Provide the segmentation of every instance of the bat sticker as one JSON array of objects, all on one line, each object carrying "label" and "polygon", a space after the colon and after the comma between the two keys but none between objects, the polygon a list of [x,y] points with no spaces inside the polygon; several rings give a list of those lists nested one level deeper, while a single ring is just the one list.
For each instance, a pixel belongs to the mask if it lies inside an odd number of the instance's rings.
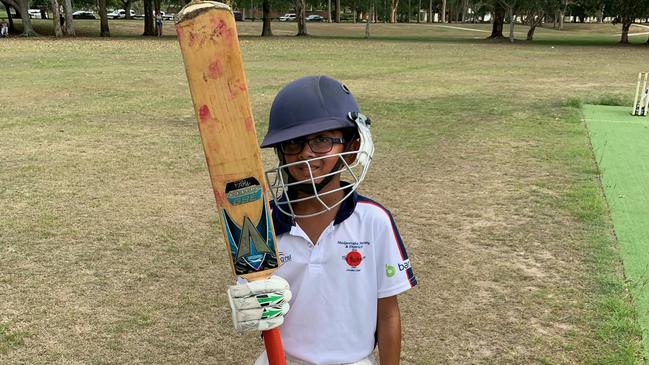
[{"label": "bat sticker", "polygon": [[225,209],[221,209],[225,224],[225,229],[236,274],[241,275],[257,271],[277,268],[278,264],[275,254],[275,247],[269,215],[267,213],[267,205],[264,201],[261,217],[255,226],[248,216],[244,216],[243,224],[240,226],[230,217]]},{"label": "bat sticker", "polygon": [[227,183],[225,190],[228,201],[231,205],[238,205],[256,201],[261,198],[262,188],[258,180],[252,176],[247,178]]}]

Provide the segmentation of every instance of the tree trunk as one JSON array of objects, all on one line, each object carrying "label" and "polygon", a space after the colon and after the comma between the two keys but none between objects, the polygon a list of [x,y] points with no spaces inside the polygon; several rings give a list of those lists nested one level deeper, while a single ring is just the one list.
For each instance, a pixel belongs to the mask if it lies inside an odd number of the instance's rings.
[{"label": "tree trunk", "polygon": [[620,43],[624,44],[628,44],[629,42],[629,33],[630,27],[632,24],[632,19],[629,17],[623,17],[622,22],[622,31]]},{"label": "tree trunk", "polygon": [[355,0],[353,0],[351,1],[352,17],[353,15],[352,23],[356,24],[357,12],[356,7]]},{"label": "tree trunk", "polygon": [[22,20],[23,27],[23,31],[22,36],[38,36],[38,33],[35,32],[28,13],[29,6],[28,1],[24,0],[20,0],[16,1],[9,1],[8,3],[14,7],[19,14]]},{"label": "tree trunk", "polygon": [[335,22],[340,24],[341,20],[340,16],[341,12],[341,2],[340,0],[336,0],[335,3]]},{"label": "tree trunk", "polygon": [[463,0],[462,3],[462,8],[461,21],[462,23],[466,22],[466,15],[468,11],[468,2],[467,0]]},{"label": "tree trunk", "polygon": [[144,29],[143,36],[154,36],[156,35],[154,27],[153,10],[153,0],[144,0]]},{"label": "tree trunk", "polygon": [[57,38],[63,37],[63,33],[61,28],[60,21],[59,5],[58,0],[51,0],[52,12],[53,23],[55,36]]},{"label": "tree trunk", "polygon": [[305,0],[295,0],[295,5],[297,20],[298,29],[297,36],[307,36],[306,20],[305,19],[306,15],[305,14]]},{"label": "tree trunk", "polygon": [[73,17],[72,15],[73,11],[71,0],[63,0],[64,11],[65,21],[65,33],[69,36],[73,36],[77,35],[75,33]]},{"label": "tree trunk", "polygon": [[446,10],[447,0],[443,0],[442,3],[441,19],[441,23],[446,23]]},{"label": "tree trunk", "polygon": [[503,29],[505,14],[505,9],[499,1],[496,1],[494,11],[493,23],[492,28],[492,34],[487,38],[491,39],[504,38],[503,33]]},{"label": "tree trunk", "polygon": [[153,0],[153,11],[154,17],[153,15],[154,23],[154,31],[156,36],[161,36],[162,32],[162,29],[158,29],[158,25],[155,19],[155,15],[156,15],[160,12],[161,4],[161,0]]},{"label": "tree trunk", "polygon": [[371,2],[369,10],[368,18],[365,27],[365,33],[364,37],[365,39],[369,39],[370,37],[370,24],[372,19],[374,15],[374,4],[375,3]]},{"label": "tree trunk", "polygon": [[597,13],[597,23],[602,24],[604,19],[604,14],[605,4],[602,3],[600,7],[598,8]]},{"label": "tree trunk", "polygon": [[330,0],[328,0],[327,15],[328,13],[328,23],[332,23],[332,7],[331,9],[332,1]]},{"label": "tree trunk", "polygon": [[405,22],[408,23],[410,22],[410,18],[412,13],[411,8],[411,0],[408,0],[407,7],[407,11],[405,19]]},{"label": "tree trunk", "polygon": [[262,18],[263,22],[262,27],[262,31],[261,36],[273,36],[271,28],[271,21],[270,10],[271,12],[270,4],[270,0],[263,0],[262,7]]},{"label": "tree trunk", "polygon": [[396,23],[397,21],[397,12],[399,0],[391,0],[390,15],[389,22],[392,23]]},{"label": "tree trunk", "polygon": [[432,23],[433,21],[433,0],[429,0],[429,5],[427,17],[427,23]]},{"label": "tree trunk", "polygon": [[564,8],[559,10],[559,30],[563,30],[564,28],[564,24],[565,12],[566,8],[564,6]]},{"label": "tree trunk", "polygon": [[99,7],[100,25],[100,37],[110,37],[110,33],[109,28],[107,14],[107,8],[106,4],[107,0],[98,0]]},{"label": "tree trunk", "polygon": [[533,39],[534,34],[536,26],[536,24],[533,24],[530,28],[527,33],[527,38],[526,36],[527,41],[532,41]]},{"label": "tree trunk", "polygon": [[545,13],[543,10],[538,16],[534,14],[530,14],[530,18],[529,23],[530,28],[527,33],[527,38],[526,36],[527,41],[532,41],[536,27],[539,25],[541,25],[545,17]]},{"label": "tree trunk", "polygon": [[132,0],[128,0],[128,1],[123,2],[125,13],[125,19],[132,19],[130,12],[132,7]]},{"label": "tree trunk", "polygon": [[513,9],[513,6],[509,6],[508,9],[509,17],[510,21],[509,28],[509,39],[512,43],[515,41],[514,36],[514,31],[515,21]]}]

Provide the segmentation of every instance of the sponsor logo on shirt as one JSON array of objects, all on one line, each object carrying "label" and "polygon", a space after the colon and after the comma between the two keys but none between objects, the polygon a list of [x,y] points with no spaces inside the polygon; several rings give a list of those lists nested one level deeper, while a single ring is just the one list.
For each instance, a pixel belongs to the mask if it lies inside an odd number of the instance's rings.
[{"label": "sponsor logo on shirt", "polygon": [[399,271],[403,271],[411,268],[410,262],[409,259],[407,259],[401,263],[398,264]]},{"label": "sponsor logo on shirt", "polygon": [[397,267],[400,272],[403,271],[410,269],[411,267],[409,259],[405,259],[407,260],[398,263],[396,267],[392,265],[386,264],[385,267],[385,272],[387,277],[389,278],[394,277],[397,271]]},{"label": "sponsor logo on shirt", "polygon": [[281,264],[283,264],[287,262],[292,261],[291,255],[286,255],[284,252],[280,251],[279,250],[279,255]]},{"label": "sponsor logo on shirt", "polygon": [[396,274],[396,270],[394,266],[388,265],[386,263],[385,267],[386,271],[386,276],[390,278],[391,277],[392,277]]}]

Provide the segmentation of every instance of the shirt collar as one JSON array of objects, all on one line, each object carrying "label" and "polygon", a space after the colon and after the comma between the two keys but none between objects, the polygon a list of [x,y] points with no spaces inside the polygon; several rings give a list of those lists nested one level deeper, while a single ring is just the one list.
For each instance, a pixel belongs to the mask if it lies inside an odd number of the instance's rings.
[{"label": "shirt collar", "polygon": [[[276,202],[271,200],[270,204],[272,211],[272,217],[274,229],[277,236],[290,231],[295,224],[294,218],[276,209]],[[334,225],[341,223],[349,217],[353,212],[356,206],[358,199],[358,193],[354,190],[341,204],[334,220]],[[342,186],[346,186],[344,190],[346,196],[351,188],[350,183],[342,182]],[[282,196],[282,198],[278,201],[282,202],[286,200],[286,196]]]}]

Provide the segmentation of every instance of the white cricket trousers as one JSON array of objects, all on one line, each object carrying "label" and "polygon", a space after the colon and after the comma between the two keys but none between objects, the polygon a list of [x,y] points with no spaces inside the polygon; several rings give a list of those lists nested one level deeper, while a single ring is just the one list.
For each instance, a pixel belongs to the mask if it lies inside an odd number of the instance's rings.
[{"label": "white cricket trousers", "polygon": [[[359,361],[351,363],[339,364],[342,365],[376,365],[377,363],[372,353],[369,356]],[[286,365],[312,365],[312,364],[286,355]],[[255,362],[254,365],[269,365],[265,350]]]}]

